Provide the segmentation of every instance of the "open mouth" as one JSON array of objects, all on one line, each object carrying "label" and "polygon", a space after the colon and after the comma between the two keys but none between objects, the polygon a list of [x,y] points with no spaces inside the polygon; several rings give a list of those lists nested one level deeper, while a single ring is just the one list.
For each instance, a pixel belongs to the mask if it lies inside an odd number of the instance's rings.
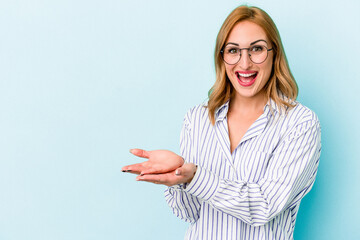
[{"label": "open mouth", "polygon": [[250,86],[255,82],[258,72],[238,72],[237,70],[236,74],[238,81],[240,85],[245,87]]}]

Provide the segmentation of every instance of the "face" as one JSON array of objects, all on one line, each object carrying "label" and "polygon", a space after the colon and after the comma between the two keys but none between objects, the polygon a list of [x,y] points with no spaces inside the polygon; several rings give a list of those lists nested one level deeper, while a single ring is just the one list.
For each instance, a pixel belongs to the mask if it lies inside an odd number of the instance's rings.
[{"label": "face", "polygon": [[[235,98],[254,98],[264,96],[264,92],[263,90],[265,85],[269,79],[271,73],[273,61],[273,52],[268,50],[268,55],[265,61],[261,63],[255,63],[250,59],[249,50],[241,50],[241,58],[236,64],[232,65],[225,63],[226,73],[236,91]],[[225,51],[232,51],[231,54],[234,53],[234,56],[239,56],[238,49],[247,48],[251,48],[250,53],[252,56],[252,60],[258,60],[255,55],[257,54],[259,47],[264,46],[268,49],[272,48],[264,30],[257,24],[247,21],[243,21],[236,24],[230,33],[225,44]]]}]

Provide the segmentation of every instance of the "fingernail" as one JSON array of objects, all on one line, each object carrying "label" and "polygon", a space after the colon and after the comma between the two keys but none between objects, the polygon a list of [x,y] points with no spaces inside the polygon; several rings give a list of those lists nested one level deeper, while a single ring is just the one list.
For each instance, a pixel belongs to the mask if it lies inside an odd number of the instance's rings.
[{"label": "fingernail", "polygon": [[175,175],[180,175],[180,171],[178,170],[176,170],[175,173]]},{"label": "fingernail", "polygon": [[130,149],[129,152],[132,153],[132,150],[134,149]]}]

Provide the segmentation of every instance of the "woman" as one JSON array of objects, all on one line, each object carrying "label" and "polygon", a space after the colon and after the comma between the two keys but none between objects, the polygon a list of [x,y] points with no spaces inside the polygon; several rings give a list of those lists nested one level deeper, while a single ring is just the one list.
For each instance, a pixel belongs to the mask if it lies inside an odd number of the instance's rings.
[{"label": "woman", "polygon": [[289,68],[278,31],[271,18],[261,9],[255,7],[239,6],[227,17],[218,34],[215,51],[216,81],[212,88],[207,105],[200,105],[193,108],[186,114],[181,135],[181,156],[166,150],[148,151],[137,149],[130,150],[134,155],[149,159],[145,162],[124,167],[123,171],[138,174],[137,180],[150,182],[170,186],[165,190],[166,199],[175,215],[191,224],[184,239],[293,239],[294,226],[301,199],[310,191],[316,176],[321,147],[320,140],[320,127],[318,118],[311,110],[295,101],[297,94],[297,86]]}]

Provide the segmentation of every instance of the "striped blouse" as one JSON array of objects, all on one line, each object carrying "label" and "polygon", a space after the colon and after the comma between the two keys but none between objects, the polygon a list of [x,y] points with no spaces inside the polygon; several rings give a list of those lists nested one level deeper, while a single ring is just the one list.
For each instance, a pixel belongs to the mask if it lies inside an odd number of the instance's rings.
[{"label": "striped blouse", "polygon": [[211,124],[208,115],[208,109],[203,105],[199,105],[189,110],[185,117],[180,142],[181,154],[185,161],[198,165],[197,171],[191,183],[184,185],[176,185],[165,189],[165,197],[167,202],[176,216],[190,223],[184,239],[215,239],[268,240],[293,239],[294,227],[301,200],[312,188],[317,171],[321,149],[319,120],[314,112],[299,103],[289,111],[284,112],[271,98],[264,108],[264,112],[249,128],[234,151],[231,154],[227,122],[227,114],[229,102],[220,107],[215,113],[215,125]]}]

